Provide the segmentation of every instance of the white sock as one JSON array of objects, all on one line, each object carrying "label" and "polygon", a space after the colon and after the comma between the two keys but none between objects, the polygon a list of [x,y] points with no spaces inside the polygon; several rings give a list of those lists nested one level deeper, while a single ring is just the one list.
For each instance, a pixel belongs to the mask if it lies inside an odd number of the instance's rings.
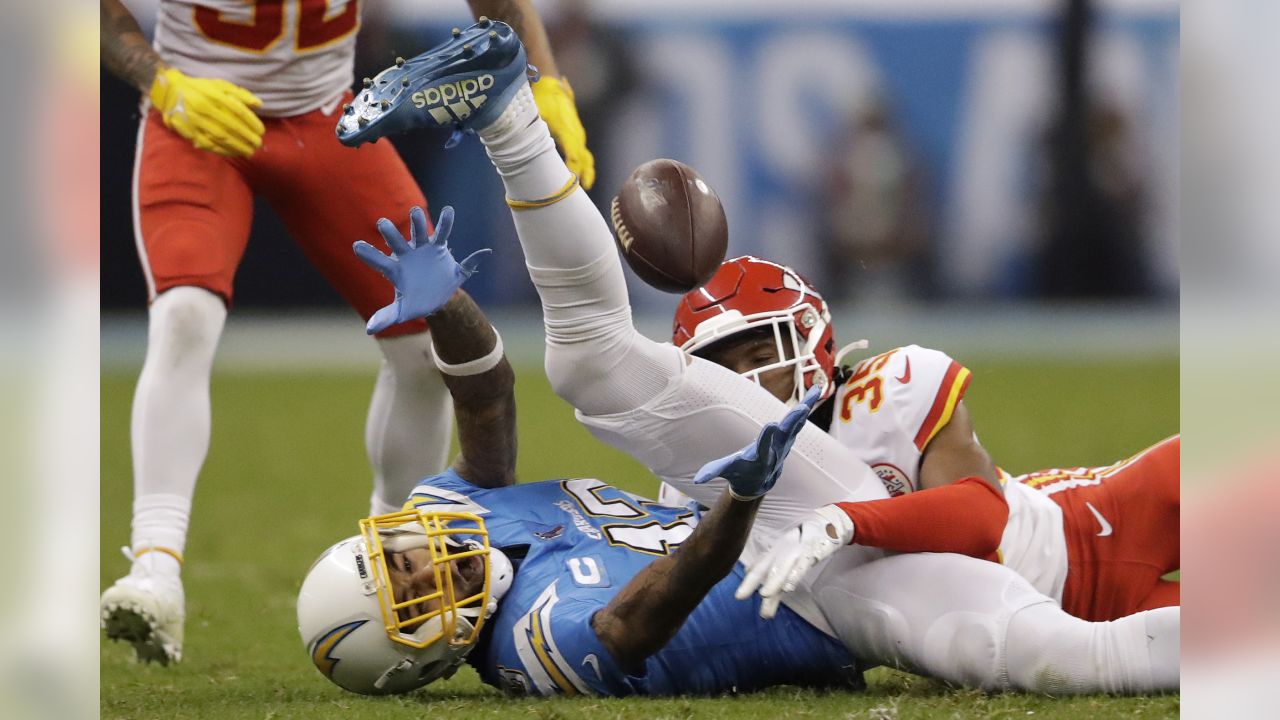
[{"label": "white sock", "polygon": [[[196,287],[177,287],[158,296],[149,309],[148,345],[144,365],[136,387],[131,424],[135,498],[131,545],[135,553],[147,547],[164,547],[180,555],[184,552],[191,504],[199,471],[207,455],[211,429],[209,384],[213,359],[226,316],[224,301],[212,293]],[[176,559],[164,552],[148,552],[138,557],[134,571],[176,573],[180,567]]]},{"label": "white sock", "polygon": [[1164,608],[1135,614],[1111,622],[1088,622],[1068,615],[1055,604],[1044,603],[1019,610],[1010,620],[1007,633],[1007,667],[1009,680],[1013,688],[1055,695],[1087,693],[1145,693],[1175,691],[1179,688],[1178,664],[1179,608]]},{"label": "white sock", "polygon": [[158,548],[172,550],[180,555],[184,552],[185,542],[191,508],[191,497],[173,494],[155,493],[135,497],[132,531],[131,550],[135,557],[131,571],[134,575],[167,574],[180,573],[181,565],[176,557]]},{"label": "white sock", "polygon": [[[534,272],[533,279],[545,304],[552,309],[561,305],[553,289],[557,282],[545,272],[588,276],[602,286],[587,300],[601,312],[611,312],[628,306],[625,285],[609,227],[583,190],[579,188],[562,199],[542,207],[518,210],[512,213],[527,264]],[[551,197],[564,188],[572,175],[558,154],[545,122],[538,115],[531,91],[527,86],[518,91],[497,120],[478,133],[504,184],[508,199],[534,201]],[[583,277],[564,278],[563,285],[572,288],[581,284]],[[583,300],[565,297],[564,301],[584,305]],[[597,297],[601,291],[608,295],[607,304]]]},{"label": "white sock", "polygon": [[[513,210],[512,216],[531,277],[542,302],[547,344],[546,365],[548,377],[558,395],[588,414],[619,412],[637,407],[663,390],[678,367],[680,359],[660,353],[634,331],[624,275],[609,225],[580,187],[561,199],[543,207]],[[547,126],[538,115],[531,91],[527,86],[519,90],[496,120],[478,133],[504,184],[508,199],[530,202],[550,198],[562,190],[572,175],[557,152]],[[625,383],[618,382],[623,365],[628,369]]]},{"label": "white sock", "polygon": [[1160,687],[1178,687],[1180,675],[1180,606],[1153,609],[1139,614],[1143,619],[1153,683]]},{"label": "white sock", "polygon": [[384,357],[371,401],[366,428],[366,448],[374,473],[373,489],[370,500],[370,514],[377,515],[400,510],[414,486],[424,478],[441,472],[447,464],[453,421],[451,397],[430,355],[430,332],[377,340]]}]

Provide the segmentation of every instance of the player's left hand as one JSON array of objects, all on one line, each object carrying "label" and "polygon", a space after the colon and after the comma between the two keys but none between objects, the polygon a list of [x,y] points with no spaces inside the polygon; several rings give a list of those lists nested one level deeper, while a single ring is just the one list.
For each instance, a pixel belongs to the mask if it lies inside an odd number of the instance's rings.
[{"label": "player's left hand", "polygon": [[541,117],[547,124],[550,132],[555,140],[569,170],[577,175],[582,188],[587,191],[593,186],[595,178],[594,158],[586,144],[586,134],[576,109],[572,89],[566,80],[550,76],[544,76],[532,84],[532,92]]},{"label": "player's left hand", "polygon": [[735,592],[735,598],[742,600],[748,598],[758,587],[762,600],[759,615],[768,620],[775,616],[784,594],[794,590],[809,570],[852,541],[855,530],[853,520],[836,504],[829,504],[818,508],[798,524],[779,535],[770,550],[752,566]]},{"label": "player's left hand", "polygon": [[754,443],[731,455],[705,464],[694,476],[694,484],[703,484],[720,476],[728,481],[730,493],[738,500],[752,500],[764,495],[773,487],[781,473],[784,461],[818,399],[822,389],[815,387],[809,390],[799,404],[788,413],[780,422],[766,424]]},{"label": "player's left hand", "polygon": [[377,222],[378,231],[393,252],[389,257],[365,241],[357,241],[352,248],[362,261],[391,281],[395,288],[395,298],[392,303],[378,310],[368,321],[366,332],[372,335],[399,323],[427,316],[439,310],[478,268],[478,257],[492,250],[485,248],[472,253],[460,262],[455,261],[446,243],[453,224],[454,212],[450,205],[441,211],[434,235],[428,233],[426,216],[421,208],[415,207],[410,211],[411,239],[407,242],[392,222],[384,217]]}]

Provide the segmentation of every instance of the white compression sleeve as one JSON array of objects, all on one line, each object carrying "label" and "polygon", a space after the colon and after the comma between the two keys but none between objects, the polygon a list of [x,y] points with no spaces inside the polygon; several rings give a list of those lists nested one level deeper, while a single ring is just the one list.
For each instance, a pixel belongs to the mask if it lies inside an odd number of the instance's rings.
[{"label": "white compression sleeve", "polygon": [[[165,547],[179,554],[184,552],[190,509],[197,478],[208,451],[211,431],[211,413],[209,388],[212,363],[226,316],[226,306],[217,295],[196,287],[177,287],[160,294],[150,306],[146,359],[136,387],[131,424],[131,440],[134,469],[134,507],[131,544],[135,552],[147,547]],[[150,552],[138,558],[154,569],[178,571],[177,561],[164,553]]]},{"label": "white compression sleeve", "polygon": [[[513,210],[513,217],[529,270],[542,302],[547,343],[546,364],[548,377],[558,394],[587,415],[619,412],[637,407],[661,392],[680,369],[679,353],[644,338],[633,328],[625,280],[608,225],[584,192],[577,188],[565,197],[540,207]],[[530,89],[522,87],[497,121],[479,133],[502,179],[509,199],[530,202],[552,197],[573,178],[557,152],[545,123],[538,116]]]},{"label": "white compression sleeve", "polygon": [[371,515],[399,511],[412,489],[420,480],[443,470],[447,462],[453,423],[451,396],[432,360],[430,332],[377,340],[384,357],[370,403],[365,435],[366,449],[374,474],[370,508]]}]

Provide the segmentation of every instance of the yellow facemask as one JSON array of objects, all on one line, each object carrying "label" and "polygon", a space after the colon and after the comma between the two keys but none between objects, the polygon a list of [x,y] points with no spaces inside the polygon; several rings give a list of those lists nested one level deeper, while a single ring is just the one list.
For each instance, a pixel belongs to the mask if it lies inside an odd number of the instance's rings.
[{"label": "yellow facemask", "polygon": [[[491,566],[489,541],[484,522],[478,515],[462,512],[432,512],[413,509],[365,518],[359,525],[367,548],[386,633],[395,642],[421,649],[443,639],[453,646],[466,646],[475,643],[489,613]],[[428,550],[436,590],[424,595],[396,599],[394,595],[387,563],[387,554],[417,548]],[[483,585],[478,593],[460,597],[448,563],[479,556],[483,563]],[[420,604],[435,606],[422,614],[410,616],[407,609]]]}]

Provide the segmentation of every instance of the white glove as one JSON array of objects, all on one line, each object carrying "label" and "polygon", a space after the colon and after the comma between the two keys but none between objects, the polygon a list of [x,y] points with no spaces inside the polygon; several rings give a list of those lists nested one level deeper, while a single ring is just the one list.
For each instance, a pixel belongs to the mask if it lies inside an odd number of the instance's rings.
[{"label": "white glove", "polygon": [[781,534],[767,554],[753,565],[734,595],[739,600],[747,599],[758,587],[762,600],[760,616],[769,620],[775,616],[783,594],[794,590],[799,582],[810,569],[830,556],[838,549],[850,543],[854,535],[854,523],[844,511],[832,504],[820,507],[807,518]]}]

